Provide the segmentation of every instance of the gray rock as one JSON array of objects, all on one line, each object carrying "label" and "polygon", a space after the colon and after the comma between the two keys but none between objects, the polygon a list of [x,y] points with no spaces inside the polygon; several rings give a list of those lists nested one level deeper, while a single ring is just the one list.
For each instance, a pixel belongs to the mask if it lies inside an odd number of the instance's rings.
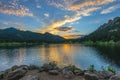
[{"label": "gray rock", "polygon": [[18,68],[20,68],[16,65],[12,67],[11,70],[13,71],[17,69]]},{"label": "gray rock", "polygon": [[78,69],[74,70],[74,74],[77,75],[84,75],[84,72],[81,70],[79,69],[77,70]]},{"label": "gray rock", "polygon": [[109,80],[120,80],[120,73],[116,73],[118,74],[111,76]]},{"label": "gray rock", "polygon": [[55,63],[47,63],[49,64],[45,64],[41,67],[46,71],[59,69]]},{"label": "gray rock", "polygon": [[4,73],[4,78],[8,80],[17,80],[22,77],[24,76],[27,71],[28,68],[25,66],[20,66],[19,68],[14,70],[15,71],[10,71],[5,74]]},{"label": "gray rock", "polygon": [[42,72],[46,70],[42,67],[40,67],[39,70],[39,72]]},{"label": "gray rock", "polygon": [[18,67],[21,68],[25,70],[29,70],[29,66],[25,65],[22,65]]},{"label": "gray rock", "polygon": [[84,76],[85,74],[85,79],[88,80],[98,80],[99,78],[97,74],[90,72],[85,72]]},{"label": "gray rock", "polygon": [[102,71],[95,73],[98,74],[99,78],[102,79],[108,79],[113,75],[115,75],[111,72],[107,71]]},{"label": "gray rock", "polygon": [[49,70],[49,74],[54,75],[58,75],[59,73],[59,71],[57,70]]},{"label": "gray rock", "polygon": [[62,72],[64,77],[68,79],[75,77],[74,76],[74,75],[72,71],[68,71],[64,70]]},{"label": "gray rock", "polygon": [[53,66],[49,64],[45,64],[41,67],[44,68],[45,71],[48,71],[53,69]]}]

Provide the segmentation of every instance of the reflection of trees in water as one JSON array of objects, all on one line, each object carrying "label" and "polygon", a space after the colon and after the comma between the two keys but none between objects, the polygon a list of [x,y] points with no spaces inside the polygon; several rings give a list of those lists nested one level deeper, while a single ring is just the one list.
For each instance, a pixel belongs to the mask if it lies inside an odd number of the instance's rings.
[{"label": "reflection of trees in water", "polygon": [[95,48],[99,51],[102,56],[104,56],[105,59],[106,57],[109,61],[114,63],[118,65],[119,67],[120,65],[120,48],[118,47],[97,47]]},{"label": "reflection of trees in water", "polygon": [[0,59],[2,67],[1,68],[5,69],[10,67],[14,65],[21,65],[23,62],[25,54],[25,49],[23,48],[10,48],[6,49],[0,49],[0,51],[1,55],[0,53]]}]

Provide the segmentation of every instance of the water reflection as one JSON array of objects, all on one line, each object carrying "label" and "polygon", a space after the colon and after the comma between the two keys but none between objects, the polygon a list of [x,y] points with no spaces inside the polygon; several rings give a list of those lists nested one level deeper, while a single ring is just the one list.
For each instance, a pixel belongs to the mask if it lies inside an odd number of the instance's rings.
[{"label": "water reflection", "polygon": [[116,69],[120,70],[120,49],[116,48],[111,48],[113,49],[106,47],[108,48],[98,47],[89,47],[83,46],[79,44],[55,44],[51,45],[44,45],[33,47],[24,47],[18,48],[4,49],[0,49],[0,71],[9,68],[14,65],[20,65],[24,64],[31,65],[29,64],[39,65],[39,66],[46,62],[55,61],[61,66],[67,65],[70,64],[74,64],[83,69],[89,68],[88,67],[92,64],[94,64],[96,68],[96,69],[100,69],[102,65],[103,66],[107,66],[112,64]]},{"label": "water reflection", "polygon": [[113,64],[119,65],[117,66],[120,66],[120,48],[118,47],[96,47],[96,49],[100,52],[98,53],[104,57],[104,58],[110,62],[111,62],[111,66]]},{"label": "water reflection", "polygon": [[59,65],[65,65],[72,64],[73,59],[73,55],[72,52],[73,54],[73,49],[71,45],[67,44],[63,44],[65,45],[44,45],[40,47],[39,52],[40,52],[40,56],[42,56],[43,61],[47,62],[52,61],[57,61],[55,62],[59,63]]}]

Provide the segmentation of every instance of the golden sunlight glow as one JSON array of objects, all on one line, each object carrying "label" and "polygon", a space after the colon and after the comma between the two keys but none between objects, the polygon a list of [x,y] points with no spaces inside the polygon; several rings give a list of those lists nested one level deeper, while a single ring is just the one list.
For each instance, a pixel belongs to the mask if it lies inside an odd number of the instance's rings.
[{"label": "golden sunlight glow", "polygon": [[65,35],[61,36],[66,39],[74,39],[82,37],[79,35],[66,35],[64,36]]},{"label": "golden sunlight glow", "polygon": [[[54,61],[58,63],[60,64],[58,65],[65,65],[72,64],[71,61],[72,63],[72,58],[73,58],[71,46],[67,44],[65,44],[62,46],[56,45],[58,46],[52,45],[46,45],[48,46],[43,45],[41,49],[40,47],[40,51],[39,49],[41,57],[43,60],[44,61],[48,62],[49,61]],[[44,48],[47,47],[49,48]],[[60,47],[62,48],[59,48]]]}]

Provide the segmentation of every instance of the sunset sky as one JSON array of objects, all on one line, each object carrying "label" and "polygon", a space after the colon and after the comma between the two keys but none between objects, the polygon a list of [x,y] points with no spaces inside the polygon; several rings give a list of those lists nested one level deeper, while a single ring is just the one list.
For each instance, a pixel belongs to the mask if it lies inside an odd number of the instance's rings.
[{"label": "sunset sky", "polygon": [[30,31],[42,33],[49,32],[56,35],[66,36],[71,35],[85,35],[90,33],[95,30],[101,25],[104,23],[106,23],[108,20],[120,15],[120,0],[0,0],[0,27],[1,29],[4,28],[14,27],[23,30],[30,30]]}]

